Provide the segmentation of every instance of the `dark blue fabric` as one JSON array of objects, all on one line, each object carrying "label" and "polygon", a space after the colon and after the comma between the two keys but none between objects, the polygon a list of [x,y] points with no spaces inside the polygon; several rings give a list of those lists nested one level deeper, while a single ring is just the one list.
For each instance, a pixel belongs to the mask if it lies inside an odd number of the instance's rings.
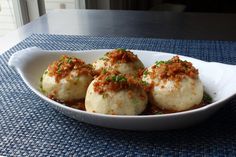
[{"label": "dark blue fabric", "polygon": [[227,105],[206,121],[194,127],[180,130],[143,132],[127,131],[108,129],[85,124],[69,118],[61,114],[55,110],[29,90],[15,70],[11,69],[6,65],[9,58],[14,52],[28,47],[35,46],[49,50],[77,50],[90,49],[113,48],[123,48],[162,51],[184,55],[208,61],[214,61],[231,64],[236,64],[236,42],[224,41],[175,40],[142,38],[96,37],[80,36],[52,35],[34,34],[9,50],[0,57],[0,155],[9,156],[123,156],[216,156],[236,156],[236,99],[231,100]]}]

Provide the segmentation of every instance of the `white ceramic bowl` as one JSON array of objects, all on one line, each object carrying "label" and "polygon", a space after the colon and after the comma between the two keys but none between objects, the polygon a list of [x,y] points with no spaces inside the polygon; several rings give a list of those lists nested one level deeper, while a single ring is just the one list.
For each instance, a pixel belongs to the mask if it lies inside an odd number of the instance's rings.
[{"label": "white ceramic bowl", "polygon": [[[236,82],[234,79],[236,76],[236,65],[228,65],[220,63],[211,62],[207,62],[184,56],[179,56],[183,60],[191,61],[195,67],[199,69],[200,77],[204,85],[205,90],[213,99],[213,103],[197,109],[181,112],[168,114],[156,115],[121,116],[100,114],[96,113],[90,113],[65,106],[48,98],[41,93],[39,89],[39,84],[40,78],[44,71],[51,62],[57,59],[64,54],[78,57],[90,64],[109,50],[96,50],[74,51],[47,51],[34,47],[15,52],[11,57],[8,64],[16,69],[26,84],[33,92],[46,101],[55,109],[70,117],[86,123],[111,128],[131,130],[163,130],[176,129],[190,126],[202,121],[211,115],[226,103],[231,98],[236,95]],[[156,60],[167,60],[177,54],[172,54],[157,52],[137,50],[130,50],[133,52],[139,57],[146,67],[151,66]]]}]

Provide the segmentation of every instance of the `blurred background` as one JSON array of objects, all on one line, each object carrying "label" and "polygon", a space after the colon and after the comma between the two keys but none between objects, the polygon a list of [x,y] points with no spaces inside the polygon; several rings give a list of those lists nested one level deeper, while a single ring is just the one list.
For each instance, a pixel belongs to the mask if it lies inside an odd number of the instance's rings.
[{"label": "blurred background", "polygon": [[36,19],[46,13],[56,9],[101,9],[124,10],[132,10],[155,11],[182,12],[205,13],[236,13],[236,0],[0,0],[0,36],[2,36],[9,32],[14,30],[19,27],[31,21]]}]

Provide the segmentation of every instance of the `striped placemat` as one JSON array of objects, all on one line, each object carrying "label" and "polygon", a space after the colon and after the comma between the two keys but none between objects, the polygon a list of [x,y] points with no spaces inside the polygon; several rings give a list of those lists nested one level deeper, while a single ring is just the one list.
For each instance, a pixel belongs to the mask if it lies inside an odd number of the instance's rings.
[{"label": "striped placemat", "polygon": [[49,50],[73,50],[122,48],[161,51],[189,56],[208,61],[213,61],[231,64],[236,64],[236,42],[228,41],[179,40],[139,38],[103,37],[81,36],[34,34],[29,37],[0,56],[0,155],[7,156],[123,156],[224,156],[236,156],[236,99],[231,100],[225,107],[205,122],[191,128],[179,130],[167,131],[138,132],[132,131],[126,131],[102,128],[79,122],[65,116],[53,109],[45,102],[29,90],[15,70],[8,67],[7,64],[9,57],[16,51],[29,47],[35,46]]}]

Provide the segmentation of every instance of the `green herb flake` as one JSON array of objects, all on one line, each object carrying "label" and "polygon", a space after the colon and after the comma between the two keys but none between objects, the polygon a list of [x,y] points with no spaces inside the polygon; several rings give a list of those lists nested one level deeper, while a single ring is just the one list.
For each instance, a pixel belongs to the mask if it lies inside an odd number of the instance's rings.
[{"label": "green herb flake", "polygon": [[58,65],[59,68],[63,63],[64,62],[60,62]]},{"label": "green herb flake", "polygon": [[148,74],[148,70],[145,70],[143,73],[144,77],[146,78]]},{"label": "green herb flake", "polygon": [[207,103],[211,103],[212,101],[212,97],[208,94],[204,92],[203,96],[203,100],[207,102]]},{"label": "green herb flake", "polygon": [[40,82],[42,82],[43,81],[43,77],[41,76],[40,78]]},{"label": "green herb flake", "polygon": [[48,70],[47,70],[43,73],[46,74],[48,73]]},{"label": "green herb flake", "polygon": [[70,56],[67,61],[67,63],[71,64],[72,62],[72,58]]},{"label": "green herb flake", "polygon": [[115,81],[116,82],[123,82],[128,80],[123,76],[121,75],[117,75],[117,77],[116,75],[114,79]]},{"label": "green herb flake", "polygon": [[105,60],[103,61],[109,60],[105,57],[101,57],[101,58],[98,59],[101,60]]},{"label": "green herb flake", "polygon": [[128,80],[124,77],[123,77],[118,81],[123,82],[127,81]]},{"label": "green herb flake", "polygon": [[158,67],[162,64],[166,64],[168,62],[164,61],[156,61],[155,63],[157,67],[158,65]]},{"label": "green herb flake", "polygon": [[44,95],[46,92],[43,88],[42,84],[40,84],[40,90]]},{"label": "green herb flake", "polygon": [[106,81],[110,81],[111,79],[109,75],[107,78],[106,76]]},{"label": "green herb flake", "polygon": [[59,75],[62,71],[60,67],[59,68],[57,71],[57,72]]},{"label": "green herb flake", "polygon": [[104,68],[102,71],[102,74],[106,74],[107,72],[106,68],[105,70]]},{"label": "green herb flake", "polygon": [[145,81],[141,81],[141,82],[143,85],[148,86],[149,84],[149,83]]},{"label": "green herb flake", "polygon": [[62,63],[61,61],[58,65],[58,68],[57,73],[60,74],[62,70],[61,67]]},{"label": "green herb flake", "polygon": [[114,83],[116,80],[116,76],[112,76],[111,79]]},{"label": "green herb flake", "polygon": [[128,80],[123,76],[121,75],[114,75],[112,76],[108,76],[106,79],[106,81],[119,82],[124,82]]}]

